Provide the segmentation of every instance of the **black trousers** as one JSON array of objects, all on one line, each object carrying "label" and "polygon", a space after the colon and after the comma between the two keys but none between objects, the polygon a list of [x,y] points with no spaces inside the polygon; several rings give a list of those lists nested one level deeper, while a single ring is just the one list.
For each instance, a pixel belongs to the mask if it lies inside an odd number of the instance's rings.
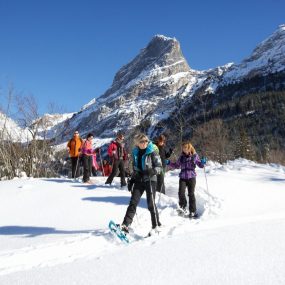
[{"label": "black trousers", "polygon": [[157,208],[155,204],[155,196],[156,182],[154,181],[151,182],[147,181],[145,182],[135,182],[130,202],[125,215],[124,219],[123,224],[127,225],[127,226],[131,224],[135,215],[137,206],[144,192],[146,190],[147,205],[150,212],[151,216],[152,227],[154,228],[158,225],[161,225]]},{"label": "black trousers", "polygon": [[72,178],[76,178],[80,176],[79,172],[80,168],[79,161],[78,162],[79,158],[80,157],[71,157],[71,162],[72,174]]},{"label": "black trousers", "polygon": [[83,156],[83,182],[86,182],[90,180],[90,178],[92,171],[92,156],[84,155]]},{"label": "black trousers", "polygon": [[117,174],[118,170],[120,171],[121,185],[121,186],[125,186],[126,185],[125,174],[124,161],[121,159],[117,160],[114,160],[112,168],[112,172],[111,173],[107,179],[106,182],[106,184],[111,184],[114,178]]},{"label": "black trousers", "polygon": [[157,177],[157,183],[156,192],[159,192],[165,194],[165,190],[164,177],[164,173],[160,173],[162,174],[158,174]]},{"label": "black trousers", "polygon": [[179,190],[178,194],[179,198],[179,206],[182,208],[186,208],[187,206],[187,200],[185,195],[186,189],[187,188],[188,188],[189,204],[189,211],[192,212],[196,212],[196,203],[195,194],[194,194],[196,182],[196,177],[189,179],[181,179],[180,177],[179,184]]}]

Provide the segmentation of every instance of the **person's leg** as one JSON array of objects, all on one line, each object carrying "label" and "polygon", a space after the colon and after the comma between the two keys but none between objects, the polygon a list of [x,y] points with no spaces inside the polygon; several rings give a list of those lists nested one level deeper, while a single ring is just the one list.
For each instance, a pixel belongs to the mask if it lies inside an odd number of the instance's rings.
[{"label": "person's leg", "polygon": [[89,179],[89,169],[88,156],[84,155],[83,156],[83,182],[87,182]]},{"label": "person's leg", "polygon": [[93,160],[92,156],[88,156],[88,180],[89,182],[91,175],[92,177],[92,160]]},{"label": "person's leg", "polygon": [[72,174],[72,178],[75,178],[75,174],[76,162],[76,157],[71,157],[71,166]]},{"label": "person's leg", "polygon": [[126,186],[127,184],[125,178],[125,167],[124,162],[123,160],[119,160],[119,165],[118,165],[120,173],[121,183],[121,187]]},{"label": "person's leg", "polygon": [[80,160],[79,162],[80,158],[81,157],[76,157],[75,164],[75,178],[78,178],[80,175]]},{"label": "person's leg", "polygon": [[192,178],[188,180],[187,185],[188,189],[189,203],[189,209],[190,213],[196,213],[196,204],[195,193],[196,178]]},{"label": "person's leg", "polygon": [[128,226],[132,223],[134,216],[135,215],[137,206],[144,191],[144,188],[142,182],[139,183],[135,182],[134,187],[132,193],[131,199],[128,207],[123,221],[123,225]]},{"label": "person's leg", "polygon": [[185,209],[187,205],[187,200],[185,194],[186,188],[186,184],[185,180],[181,179],[179,181],[179,190],[178,194],[179,200],[179,206],[183,209]]},{"label": "person's leg", "polygon": [[157,182],[153,181],[151,183],[148,181],[143,183],[145,183],[145,185],[146,193],[148,209],[149,209],[151,216],[152,228],[154,228],[161,225],[157,208],[155,202],[155,195],[156,183]]},{"label": "person's leg", "polygon": [[111,184],[113,180],[116,175],[117,174],[119,161],[118,160],[114,160],[111,174],[110,174],[105,183],[106,184]]}]

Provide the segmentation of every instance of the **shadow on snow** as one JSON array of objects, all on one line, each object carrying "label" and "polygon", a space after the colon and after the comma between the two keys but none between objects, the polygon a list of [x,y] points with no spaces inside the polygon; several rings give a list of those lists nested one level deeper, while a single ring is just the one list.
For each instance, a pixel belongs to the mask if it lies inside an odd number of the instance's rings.
[{"label": "shadow on snow", "polygon": [[[84,201],[99,202],[106,203],[110,203],[118,205],[123,205],[128,206],[130,201],[130,197],[122,196],[107,196],[105,197],[88,197],[81,199]],[[144,207],[147,208],[147,205],[146,198],[141,197],[139,204],[140,207]]]},{"label": "shadow on snow", "polygon": [[23,226],[2,226],[4,227],[0,227],[0,235],[23,235],[27,237],[34,237],[42,235],[59,234],[89,234],[98,235],[98,236],[103,234],[107,232],[106,231],[100,230],[69,230],[71,231],[65,230],[56,230],[55,228],[47,227],[43,227]]}]

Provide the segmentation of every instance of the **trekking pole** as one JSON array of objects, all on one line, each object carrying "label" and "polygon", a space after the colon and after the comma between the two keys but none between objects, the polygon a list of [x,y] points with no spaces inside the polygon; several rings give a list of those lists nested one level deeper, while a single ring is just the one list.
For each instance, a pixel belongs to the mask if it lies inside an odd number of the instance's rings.
[{"label": "trekking pole", "polygon": [[152,198],[152,200],[154,211],[156,223],[156,226],[158,226],[158,220],[156,208],[154,197],[154,195],[152,187],[150,175],[148,175],[150,185],[150,189]]},{"label": "trekking pole", "polygon": [[103,176],[105,176],[104,167],[102,161],[101,151],[99,150],[100,163],[101,163],[102,170]]},{"label": "trekking pole", "polygon": [[74,177],[74,183],[76,180],[77,172],[79,160],[80,158],[80,154],[82,153],[79,153],[77,159],[75,170]]},{"label": "trekking pole", "polygon": [[205,164],[203,168],[204,170],[204,174],[206,183],[206,187],[209,201],[209,210],[211,213],[211,207],[210,198],[210,194],[208,184],[207,177],[205,169]]}]

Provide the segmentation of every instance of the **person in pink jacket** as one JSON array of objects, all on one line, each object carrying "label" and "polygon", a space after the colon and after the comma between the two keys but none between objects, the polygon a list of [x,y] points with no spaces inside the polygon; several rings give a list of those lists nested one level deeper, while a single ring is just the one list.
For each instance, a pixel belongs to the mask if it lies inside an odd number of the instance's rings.
[{"label": "person in pink jacket", "polygon": [[94,152],[93,147],[93,137],[94,137],[92,133],[88,133],[87,137],[83,144],[81,151],[82,155],[83,167],[83,182],[86,183],[90,183],[90,178],[92,171],[93,156]]}]

